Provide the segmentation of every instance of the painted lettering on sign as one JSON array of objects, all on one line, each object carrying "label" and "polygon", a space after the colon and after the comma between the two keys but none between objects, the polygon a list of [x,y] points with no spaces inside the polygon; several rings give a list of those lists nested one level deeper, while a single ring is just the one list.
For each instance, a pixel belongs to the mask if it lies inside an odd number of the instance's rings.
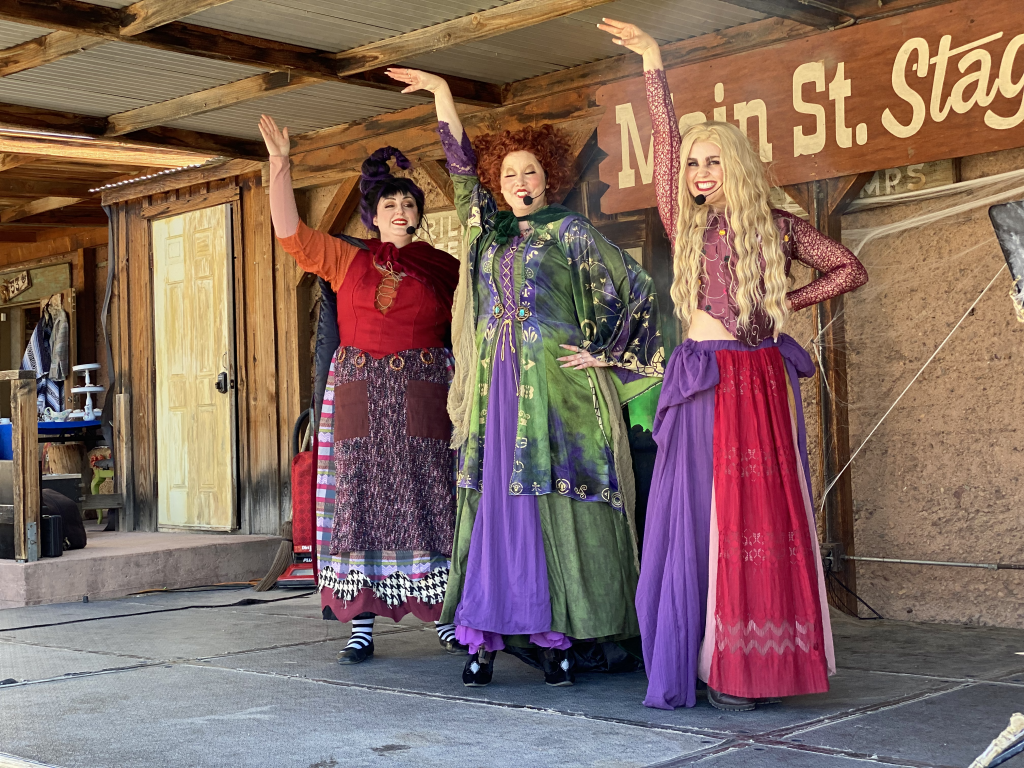
[{"label": "painted lettering on sign", "polygon": [[[708,119],[732,122],[746,133],[764,161],[770,164],[774,183],[781,185],[923,163],[1024,145],[1024,19],[1019,0],[966,0],[741,54],[668,70],[667,76],[680,130]],[[636,79],[609,84],[598,91],[597,100],[607,110],[598,130],[598,144],[608,155],[600,169],[601,180],[610,185],[602,200],[602,210],[609,214],[653,206],[653,147],[643,79]]]}]

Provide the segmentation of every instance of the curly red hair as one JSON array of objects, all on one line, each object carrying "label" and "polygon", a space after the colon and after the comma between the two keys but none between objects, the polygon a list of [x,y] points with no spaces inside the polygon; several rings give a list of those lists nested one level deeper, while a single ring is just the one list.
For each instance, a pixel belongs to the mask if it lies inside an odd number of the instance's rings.
[{"label": "curly red hair", "polygon": [[501,191],[501,173],[503,160],[508,154],[518,151],[528,151],[536,157],[545,173],[549,199],[572,184],[574,163],[568,138],[551,124],[544,124],[538,127],[527,126],[515,131],[485,134],[474,139],[473,143],[478,159],[478,172],[481,183],[490,190],[500,208],[508,208]]}]

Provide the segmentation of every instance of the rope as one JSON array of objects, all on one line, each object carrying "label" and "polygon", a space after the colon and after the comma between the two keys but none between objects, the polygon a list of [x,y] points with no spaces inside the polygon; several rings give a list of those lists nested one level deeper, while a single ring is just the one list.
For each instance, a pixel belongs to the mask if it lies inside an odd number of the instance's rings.
[{"label": "rope", "polygon": [[939,353],[1002,273],[1007,268],[1004,263],[945,338],[915,375],[881,418],[875,425],[847,462],[825,489],[821,496],[821,505],[819,513],[824,509],[826,499],[828,494],[877,430],[899,403],[905,395]]}]

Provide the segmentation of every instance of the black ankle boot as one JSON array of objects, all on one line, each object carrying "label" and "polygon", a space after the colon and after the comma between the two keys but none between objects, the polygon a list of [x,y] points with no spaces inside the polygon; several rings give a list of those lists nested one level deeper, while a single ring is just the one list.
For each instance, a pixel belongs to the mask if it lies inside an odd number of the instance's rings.
[{"label": "black ankle boot", "polygon": [[574,685],[575,680],[572,667],[572,663],[568,656],[568,651],[549,648],[545,648],[542,654],[543,669],[545,676],[545,681],[548,685],[561,687]]},{"label": "black ankle boot", "polygon": [[493,663],[495,656],[495,652],[488,652],[481,649],[476,654],[470,655],[463,671],[462,678],[464,685],[468,687],[483,687],[491,683],[493,672]]}]

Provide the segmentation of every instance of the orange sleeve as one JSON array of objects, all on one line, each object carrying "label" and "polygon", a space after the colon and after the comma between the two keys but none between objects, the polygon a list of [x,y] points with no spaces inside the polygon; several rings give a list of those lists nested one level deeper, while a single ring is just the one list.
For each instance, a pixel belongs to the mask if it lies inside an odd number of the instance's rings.
[{"label": "orange sleeve", "polygon": [[282,246],[295,260],[303,270],[317,275],[327,280],[335,291],[340,287],[359,249],[343,240],[313,229],[300,220],[296,232],[291,236],[278,239]]}]

